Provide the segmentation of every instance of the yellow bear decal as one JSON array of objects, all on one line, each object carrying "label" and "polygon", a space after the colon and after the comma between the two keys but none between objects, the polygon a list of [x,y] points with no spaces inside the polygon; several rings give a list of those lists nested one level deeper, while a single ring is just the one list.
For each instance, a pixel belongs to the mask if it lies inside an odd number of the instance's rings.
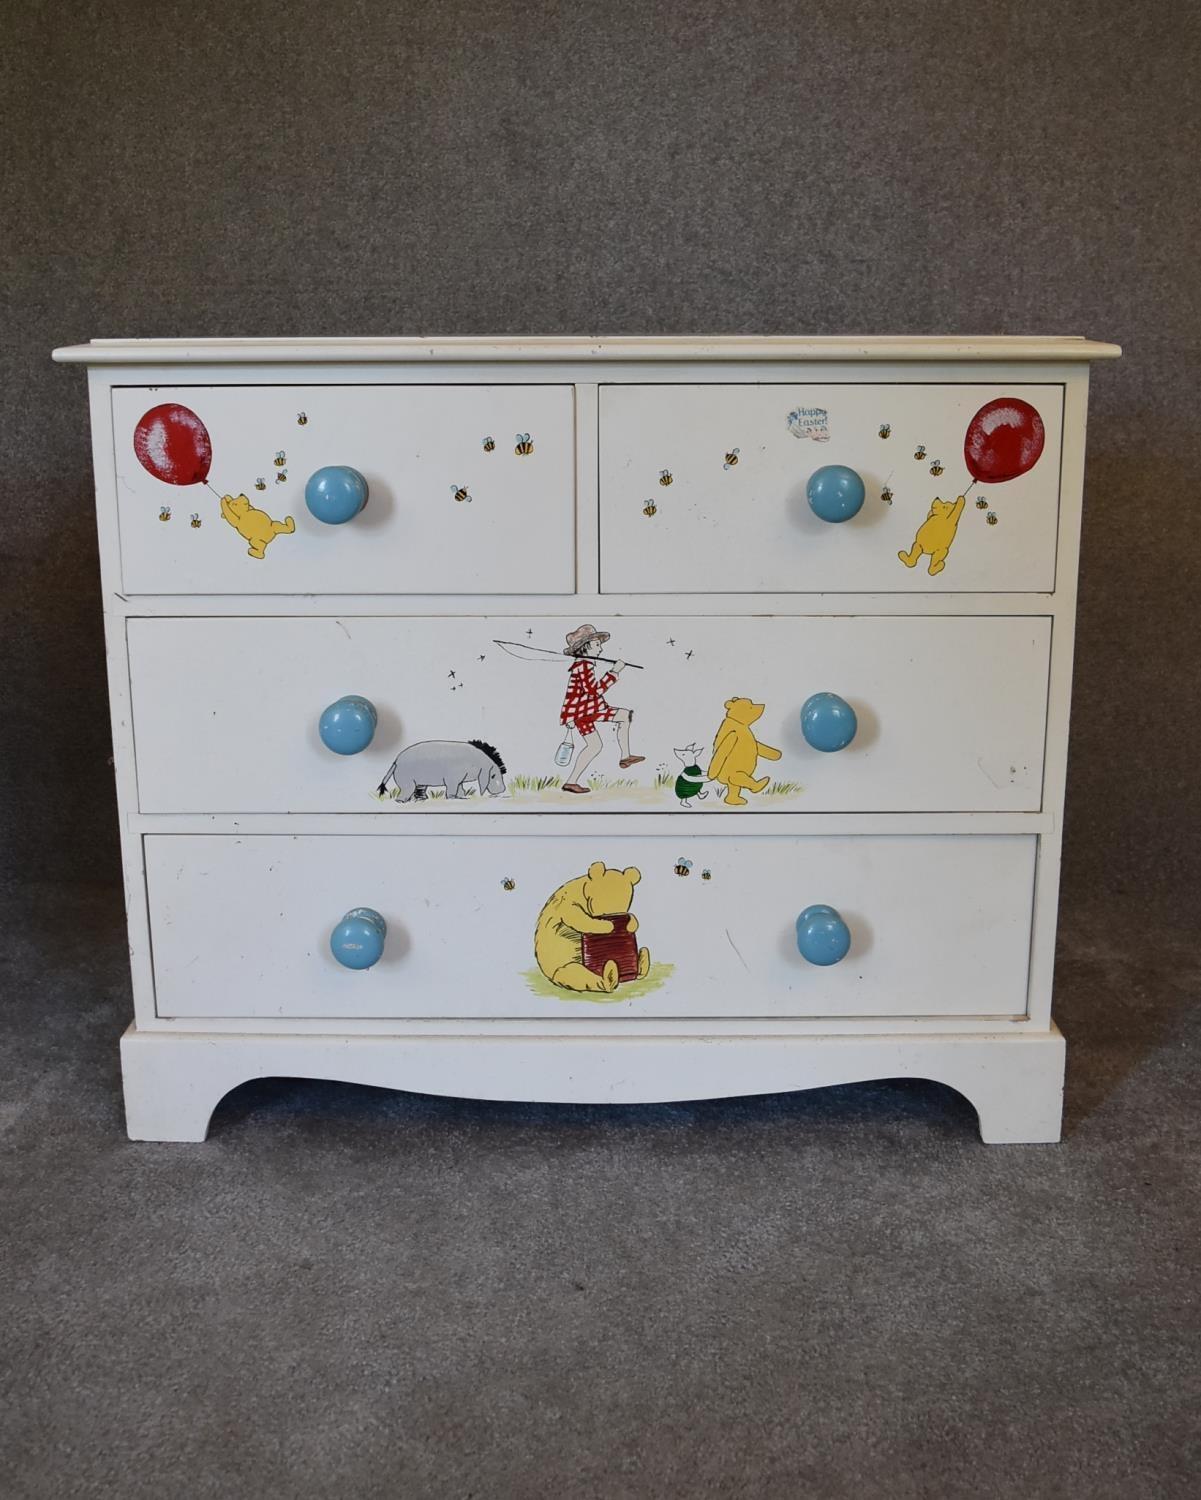
[{"label": "yellow bear decal", "polygon": [[960,496],[953,502],[934,498],[926,519],[918,528],[913,545],[909,552],[899,552],[898,557],[908,568],[914,568],[922,555],[929,554],[928,575],[936,575],[943,570],[949,550],[955,539],[957,528],[965,503],[965,496]]},{"label": "yellow bear decal", "polygon": [[[598,974],[583,963],[583,934],[610,935],[621,927],[610,918],[628,913],[625,933],[637,932],[637,919],[630,910],[634,888],[642,878],[638,868],[614,869],[599,861],[590,865],[587,874],[565,882],[545,903],[537,920],[534,943],[536,960],[543,975],[561,988],[578,992],[614,992],[621,980],[617,960],[607,957]],[[650,954],[645,946],[637,952],[637,977],[644,978],[650,970]]]},{"label": "yellow bear decal", "polygon": [[236,497],[224,496],[219,500],[222,517],[245,539],[249,542],[248,555],[257,559],[264,559],[266,546],[279,534],[292,534],[295,529],[294,519],[289,516],[283,522],[272,520],[267,513],[252,506],[247,496],[243,494]]},{"label": "yellow bear decal", "polygon": [[747,805],[742,791],[760,792],[768,785],[770,777],[755,777],[759,755],[772,761],[781,759],[781,751],[758,741],[749,727],[762,716],[765,706],[744,697],[733,697],[725,703],[726,715],[714,739],[714,751],[708,770],[708,778],[726,786],[725,804],[735,806]]}]

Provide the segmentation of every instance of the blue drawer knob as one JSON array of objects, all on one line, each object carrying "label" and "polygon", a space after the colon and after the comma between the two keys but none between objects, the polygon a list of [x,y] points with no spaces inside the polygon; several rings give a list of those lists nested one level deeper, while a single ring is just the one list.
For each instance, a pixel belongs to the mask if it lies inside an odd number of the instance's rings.
[{"label": "blue drawer knob", "polygon": [[842,698],[832,692],[819,692],[810,696],[801,707],[800,719],[803,736],[810,747],[823,752],[834,752],[844,749],[854,738],[857,731],[857,717],[852,707]]},{"label": "blue drawer knob", "polygon": [[797,946],[802,957],[812,965],[827,966],[840,962],[846,955],[850,945],[850,932],[839,913],[829,905],[813,904],[801,912],[796,921]]},{"label": "blue drawer knob", "polygon": [[321,740],[328,749],[339,755],[354,755],[366,749],[372,741],[378,722],[377,710],[367,698],[349,694],[329,705],[321,714],[318,727]]},{"label": "blue drawer knob", "polygon": [[354,970],[367,969],[377,963],[383,954],[387,929],[385,920],[381,914],[371,908],[356,908],[349,911],[331,933],[330,946],[334,958],[344,967]]},{"label": "blue drawer knob", "polygon": [[331,465],[317,470],[309,478],[305,487],[305,500],[309,510],[317,520],[327,524],[338,525],[348,522],[360,513],[367,503],[369,491],[367,482],[363,475],[353,468],[345,465]]},{"label": "blue drawer knob", "polygon": [[809,506],[822,521],[836,523],[844,522],[857,514],[864,503],[865,489],[863,480],[856,471],[844,465],[829,465],[818,469],[809,478],[806,489]]}]

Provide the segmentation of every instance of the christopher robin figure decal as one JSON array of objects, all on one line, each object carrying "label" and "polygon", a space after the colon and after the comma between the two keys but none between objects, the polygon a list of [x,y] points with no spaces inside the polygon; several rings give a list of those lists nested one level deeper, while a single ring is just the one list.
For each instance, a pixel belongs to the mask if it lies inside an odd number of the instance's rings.
[{"label": "christopher robin figure decal", "polygon": [[560,719],[561,724],[577,729],[583,742],[563,792],[587,795],[591,790],[583,781],[585,771],[602,751],[603,741],[597,726],[599,722],[615,722],[620,754],[619,767],[626,769],[643,761],[645,757],[631,754],[629,735],[633,710],[610,706],[603,694],[616,683],[626,664],[618,659],[598,681],[591,662],[611,636],[589,624],[584,624],[567,634],[563,654],[573,658]]}]

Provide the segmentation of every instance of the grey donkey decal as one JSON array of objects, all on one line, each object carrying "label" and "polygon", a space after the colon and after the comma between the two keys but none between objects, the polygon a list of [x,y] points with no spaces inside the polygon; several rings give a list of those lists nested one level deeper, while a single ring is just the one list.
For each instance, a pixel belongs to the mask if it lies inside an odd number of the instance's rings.
[{"label": "grey donkey decal", "polygon": [[424,800],[430,788],[443,787],[447,798],[461,799],[469,796],[469,783],[475,783],[481,795],[485,792],[497,797],[505,792],[505,764],[496,748],[481,740],[461,741],[430,740],[416,743],[401,750],[377,788],[377,796],[388,796],[388,784],[391,780],[395,789],[391,795],[401,802]]}]

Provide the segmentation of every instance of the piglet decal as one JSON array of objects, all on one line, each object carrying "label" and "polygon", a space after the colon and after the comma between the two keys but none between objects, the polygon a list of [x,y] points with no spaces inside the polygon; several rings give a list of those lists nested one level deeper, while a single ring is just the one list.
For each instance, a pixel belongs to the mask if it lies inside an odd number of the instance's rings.
[{"label": "piglet decal", "polygon": [[694,743],[683,747],[673,749],[674,756],[681,762],[682,769],[675,781],[674,790],[681,806],[687,808],[693,805],[693,799],[702,800],[707,797],[704,774],[699,763],[701,748],[700,744]]}]

